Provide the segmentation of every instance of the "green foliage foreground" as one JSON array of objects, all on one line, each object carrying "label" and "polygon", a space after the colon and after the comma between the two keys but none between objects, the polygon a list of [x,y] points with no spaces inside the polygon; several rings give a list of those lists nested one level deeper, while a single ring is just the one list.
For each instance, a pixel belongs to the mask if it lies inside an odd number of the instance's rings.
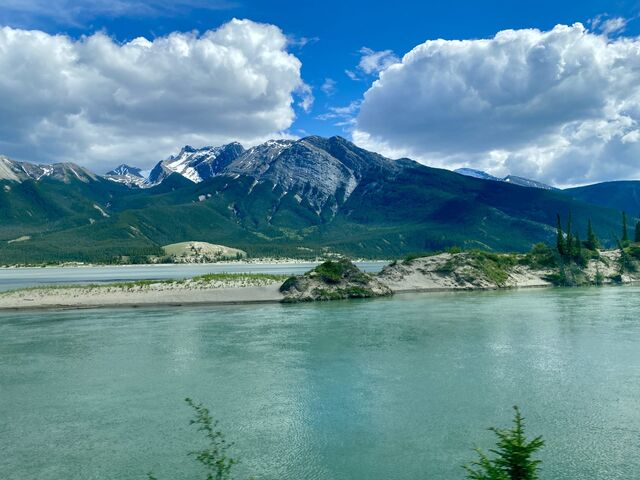
[{"label": "green foliage foreground", "polygon": [[[543,446],[544,442],[540,436],[528,441],[524,431],[524,420],[517,406],[514,406],[514,416],[512,429],[489,428],[498,437],[495,449],[489,450],[495,457],[491,458],[477,448],[479,459],[471,464],[464,467],[467,472],[467,478],[471,480],[538,480],[539,468],[541,461],[531,457]],[[219,422],[212,417],[209,410],[202,404],[188,398],[184,401],[193,409],[194,415],[189,424],[197,426],[197,431],[203,433],[207,441],[207,445],[203,448],[189,453],[204,469],[206,475],[205,480],[230,480],[233,467],[240,461],[231,457],[229,451],[235,444],[226,441],[225,436],[219,428]],[[147,473],[148,480],[158,480],[152,473]]]},{"label": "green foliage foreground", "polygon": [[[191,425],[196,425],[198,432],[204,433],[207,441],[207,446],[199,450],[190,452],[189,455],[193,456],[204,468],[206,475],[206,480],[227,480],[231,478],[231,470],[239,461],[231,457],[227,451],[235,444],[227,442],[224,435],[218,428],[219,422],[212,417],[209,410],[203,405],[195,402],[188,397],[185,401],[194,411],[194,417],[190,422]],[[153,474],[148,473],[148,480],[158,480]]]},{"label": "green foliage foreground", "polygon": [[468,474],[467,478],[473,480],[538,480],[540,460],[531,458],[544,444],[543,438],[539,436],[528,442],[524,431],[524,420],[518,408],[514,407],[515,414],[512,428],[506,429],[489,428],[498,438],[496,448],[490,450],[496,457],[490,458],[478,448],[479,459],[465,468]]}]

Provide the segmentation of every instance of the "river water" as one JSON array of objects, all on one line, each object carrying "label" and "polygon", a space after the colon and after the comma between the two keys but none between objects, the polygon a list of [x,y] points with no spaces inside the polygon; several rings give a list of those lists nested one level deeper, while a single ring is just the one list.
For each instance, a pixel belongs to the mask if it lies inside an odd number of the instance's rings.
[{"label": "river water", "polygon": [[[0,291],[6,291],[20,288],[67,284],[105,283],[126,281],[147,280],[181,279],[211,273],[257,273],[291,275],[304,273],[319,264],[310,262],[294,263],[251,263],[236,262],[232,263],[184,264],[136,265],[65,267],[48,267],[0,268]],[[377,261],[354,262],[362,270],[368,272],[379,272],[387,262]]]},{"label": "river water", "polygon": [[499,292],[400,295],[387,299],[296,305],[275,304],[198,308],[17,312],[0,314],[0,477],[4,480],[143,479],[149,470],[166,480],[205,478],[187,452],[204,444],[188,422],[192,414],[182,400],[188,396],[207,405],[234,446],[233,453],[241,459],[236,478],[344,480],[463,479],[462,464],[475,458],[473,447],[490,448],[493,438],[487,427],[509,425],[512,405],[519,405],[527,420],[527,433],[544,436],[542,479],[609,480],[638,478],[640,467],[640,286],[576,289],[548,289]]}]

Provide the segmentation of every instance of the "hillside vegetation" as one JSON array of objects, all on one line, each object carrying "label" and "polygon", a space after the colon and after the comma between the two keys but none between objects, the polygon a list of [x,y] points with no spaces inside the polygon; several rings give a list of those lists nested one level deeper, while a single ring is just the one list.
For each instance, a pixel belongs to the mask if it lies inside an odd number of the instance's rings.
[{"label": "hillside vegetation", "polygon": [[588,203],[589,199],[562,192],[531,188],[468,177],[445,170],[430,168],[407,159],[392,160],[362,149],[340,137],[309,137],[296,141],[268,142],[220,165],[209,165],[210,176],[197,183],[171,171],[153,188],[133,188],[96,176],[32,179],[22,181],[0,180],[0,264],[72,261],[134,263],[165,255],[162,246],[196,240],[235,248],[253,256],[315,258],[332,252],[353,257],[386,258],[401,257],[415,251],[434,251],[457,245],[465,249],[526,252],[537,242],[553,243],[557,213],[572,214],[575,228],[584,229],[590,217],[604,246],[615,247],[618,211]]}]

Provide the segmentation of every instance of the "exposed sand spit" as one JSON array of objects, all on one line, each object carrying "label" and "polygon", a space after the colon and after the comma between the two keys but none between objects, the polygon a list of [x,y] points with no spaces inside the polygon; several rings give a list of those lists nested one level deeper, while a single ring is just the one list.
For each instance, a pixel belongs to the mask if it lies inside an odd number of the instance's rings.
[{"label": "exposed sand spit", "polygon": [[0,309],[47,308],[83,308],[200,305],[268,302],[279,302],[283,297],[278,289],[282,281],[273,279],[260,279],[244,278],[236,280],[214,281],[197,281],[191,280],[176,282],[159,282],[151,283],[139,282],[128,284],[98,285],[71,287],[48,287],[20,290],[0,294]]}]

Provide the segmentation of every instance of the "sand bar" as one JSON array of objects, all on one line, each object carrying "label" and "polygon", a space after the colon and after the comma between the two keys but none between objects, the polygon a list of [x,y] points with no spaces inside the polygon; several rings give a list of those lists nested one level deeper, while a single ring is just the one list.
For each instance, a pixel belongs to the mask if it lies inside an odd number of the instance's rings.
[{"label": "sand bar", "polygon": [[0,294],[0,310],[49,309],[73,309],[96,308],[169,306],[185,306],[239,304],[279,302],[283,297],[279,291],[280,281],[266,281],[264,282],[214,282],[199,284],[192,282],[173,284],[166,282],[141,286],[95,286],[58,288],[50,287],[18,290]]}]

